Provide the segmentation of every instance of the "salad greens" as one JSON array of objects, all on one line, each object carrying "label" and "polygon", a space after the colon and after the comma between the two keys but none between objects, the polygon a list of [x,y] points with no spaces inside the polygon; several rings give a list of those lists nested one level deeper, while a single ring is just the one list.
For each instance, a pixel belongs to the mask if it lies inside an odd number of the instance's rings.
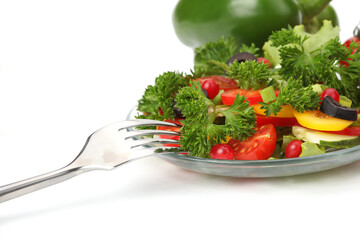
[{"label": "salad greens", "polygon": [[[138,103],[138,110],[142,113],[136,117],[168,121],[181,118],[181,135],[179,142],[182,150],[193,156],[210,157],[214,147],[225,143],[235,149],[245,148],[249,151],[261,141],[262,134],[279,146],[264,145],[262,149],[271,149],[271,154],[266,157],[284,157],[284,149],[295,139],[300,139],[291,133],[291,126],[303,126],[306,133],[309,124],[317,125],[312,129],[319,130],[316,126],[326,125],[324,129],[329,129],[341,137],[333,138],[330,132],[329,139],[341,139],[341,148],[354,146],[360,138],[341,138],[342,134],[356,134],[360,129],[347,129],[349,125],[358,127],[359,123],[341,119],[325,124],[320,121],[325,118],[319,110],[323,93],[329,89],[329,94],[338,94],[339,102],[352,111],[349,107],[360,108],[360,47],[352,42],[349,48],[342,45],[339,39],[339,28],[332,25],[330,21],[324,21],[322,28],[315,34],[306,33],[302,25],[273,32],[263,47],[264,57],[270,61],[272,67],[259,61],[261,54],[258,47],[253,44],[238,46],[233,38],[222,38],[214,42],[210,42],[195,49],[194,69],[188,74],[176,72],[166,72],[156,78],[154,85],[149,85]],[[310,141],[300,138],[304,142],[301,146],[301,156],[325,153],[326,147]],[[258,61],[249,60],[228,62],[233,56],[244,51],[253,54]],[[276,135],[275,130],[260,128],[262,120],[276,127]],[[203,85],[210,77],[215,84],[215,89]],[[216,97],[211,100],[205,91],[216,91]],[[341,131],[331,130],[334,123]],[[224,101],[231,95],[231,104]],[[242,160],[245,149],[238,154]],[[320,122],[311,122],[318,117]],[[272,136],[277,135],[277,141]],[[324,141],[328,141],[327,136]]]}]

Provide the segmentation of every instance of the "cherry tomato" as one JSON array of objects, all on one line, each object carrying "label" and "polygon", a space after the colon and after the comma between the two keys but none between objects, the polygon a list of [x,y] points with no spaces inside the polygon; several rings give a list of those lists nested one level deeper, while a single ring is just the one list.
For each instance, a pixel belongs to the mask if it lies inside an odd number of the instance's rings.
[{"label": "cherry tomato", "polygon": [[312,110],[314,111],[302,112],[304,113],[294,111],[294,115],[301,126],[311,129],[315,130],[326,131],[339,131],[343,130],[349,126],[353,123],[353,121],[343,120],[344,119],[335,118],[325,114],[318,110]]},{"label": "cherry tomato", "polygon": [[[294,110],[292,106],[290,105],[283,105],[282,104],[281,109],[276,115],[272,114],[270,115],[271,117],[282,118],[290,118],[294,117],[294,113],[293,115]],[[255,113],[259,114],[260,115],[266,115],[265,113],[265,109],[261,109],[262,104],[255,104],[253,106]]]},{"label": "cherry tomato", "polygon": [[301,146],[302,142],[301,140],[297,140],[297,139],[290,142],[285,149],[285,154],[286,158],[293,158],[297,157],[301,154],[302,150]]},{"label": "cherry tomato", "polygon": [[271,64],[269,60],[266,58],[262,57],[258,57],[257,60],[259,63],[263,63],[268,65],[268,68],[271,68]]},{"label": "cherry tomato", "polygon": [[268,124],[272,124],[276,127],[285,127],[298,126],[299,124],[295,117],[268,117],[261,115],[257,115],[256,117],[257,125],[258,127],[264,125]]},{"label": "cherry tomato", "polygon": [[348,48],[350,48],[350,45],[353,40],[356,44],[357,42],[359,46],[360,44],[360,38],[356,36],[354,36],[350,38],[346,41],[344,42],[346,43],[342,44]]},{"label": "cherry tomato", "polygon": [[[343,45],[350,49],[350,46],[351,42],[359,43],[358,44],[360,47],[360,37],[356,36],[352,36],[354,37],[349,38]],[[349,67],[349,63],[346,61],[340,61],[340,64],[344,65],[345,67]],[[357,48],[355,48],[354,50],[353,48],[352,54],[354,54],[356,52]],[[353,60],[350,58],[346,59],[349,60]]]},{"label": "cherry tomato", "polygon": [[267,124],[262,126],[255,129],[256,130],[255,134],[246,140],[242,141],[231,139],[229,140],[228,144],[233,148],[234,152],[234,158],[237,160],[264,160],[269,158],[273,153],[275,149],[276,145],[276,141],[277,139],[275,127],[271,124]]},{"label": "cherry tomato", "polygon": [[201,84],[201,88],[205,90],[208,94],[209,99],[213,99],[219,93],[220,89],[219,85],[218,85],[214,79],[207,79]]},{"label": "cherry tomato", "polygon": [[327,88],[322,92],[321,97],[321,99],[323,99],[327,96],[329,96],[335,100],[335,101],[339,102],[340,96],[336,89],[332,88]]},{"label": "cherry tomato", "polygon": [[221,91],[222,90],[226,90],[238,88],[237,83],[232,79],[227,78],[223,76],[214,75],[212,76],[208,76],[196,79],[194,80],[200,82],[201,85],[204,81],[205,81],[209,79],[213,79],[219,86]]},{"label": "cherry tomato", "polygon": [[[180,132],[180,127],[161,126],[158,126],[157,129],[159,130],[172,131],[176,132]],[[164,139],[168,139],[179,140],[180,138],[180,136],[164,135],[159,135],[160,138]],[[163,121],[174,123],[181,125],[180,120],[181,119],[177,119],[173,120],[168,119]],[[178,144],[163,144],[164,146],[173,147],[180,147],[180,145]]]},{"label": "cherry tomato", "polygon": [[[253,105],[263,101],[260,92],[260,90],[254,90],[236,89],[230,89],[232,90],[228,90],[221,94],[221,96],[223,104],[228,105],[232,105],[237,95],[239,94],[240,96],[243,95],[246,97],[249,102],[249,105]],[[275,90],[276,97],[277,96],[281,93],[280,92],[279,90]]]},{"label": "cherry tomato", "polygon": [[234,157],[234,152],[232,148],[227,144],[217,144],[213,146],[210,152],[210,158],[215,159],[219,159],[232,160]]}]

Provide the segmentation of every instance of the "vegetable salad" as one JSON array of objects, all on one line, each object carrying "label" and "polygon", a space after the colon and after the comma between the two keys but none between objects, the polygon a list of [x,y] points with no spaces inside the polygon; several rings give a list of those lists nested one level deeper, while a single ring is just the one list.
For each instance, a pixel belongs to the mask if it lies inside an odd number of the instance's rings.
[{"label": "vegetable salad", "polygon": [[[222,38],[214,42],[210,42],[195,49],[194,67],[189,74],[173,71],[165,72],[157,77],[154,84],[148,86],[138,104],[139,118],[154,119],[178,123],[182,127],[160,127],[160,129],[182,132],[179,138],[180,149],[192,156],[218,159],[251,160],[262,160],[272,158],[290,158],[322,154],[328,151],[352,147],[360,144],[360,124],[359,117],[360,95],[360,54],[359,42],[353,41],[342,44],[339,39],[339,28],[332,25],[330,21],[324,21],[321,29],[315,35],[305,32],[303,24],[271,33],[261,50],[255,44],[239,46],[233,38]],[[164,138],[169,136],[159,136]]]}]

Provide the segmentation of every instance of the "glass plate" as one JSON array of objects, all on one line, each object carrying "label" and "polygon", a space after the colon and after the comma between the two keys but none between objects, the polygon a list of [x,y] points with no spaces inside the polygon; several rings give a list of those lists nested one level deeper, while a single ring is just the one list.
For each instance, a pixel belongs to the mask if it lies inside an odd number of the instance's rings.
[{"label": "glass plate", "polygon": [[[318,172],[335,168],[349,164],[354,162],[360,160],[360,146],[350,148],[313,156],[287,159],[261,160],[252,161],[234,160],[220,160],[195,157],[174,153],[164,153],[159,155],[158,157],[183,168],[197,172],[215,175],[234,177],[259,178],[270,177],[275,177],[290,176],[311,173]],[[133,119],[138,113],[135,106],[130,112],[127,119]]]}]

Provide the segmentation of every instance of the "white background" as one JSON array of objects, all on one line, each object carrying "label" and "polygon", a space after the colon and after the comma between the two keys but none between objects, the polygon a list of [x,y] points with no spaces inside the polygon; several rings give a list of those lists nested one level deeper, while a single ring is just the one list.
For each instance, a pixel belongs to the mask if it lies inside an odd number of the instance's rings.
[{"label": "white background", "polygon": [[[173,32],[171,14],[177,0],[130,1],[88,0],[41,1],[1,0],[0,5],[0,185],[23,179],[63,167],[77,155],[90,133],[106,124],[123,119],[141,96],[146,86],[153,83],[155,77],[164,72],[176,70],[187,72],[192,68],[193,51],[181,44]],[[261,239],[358,239],[358,217],[360,213],[360,162],[336,169],[320,173],[300,176],[268,179],[237,179],[205,175],[184,170],[156,158],[148,158],[125,165],[111,172],[91,172],[43,190],[0,204],[0,240],[23,239]],[[352,30],[359,21],[358,11],[360,7],[358,0],[334,0],[333,5],[339,13],[342,40],[352,36]]]}]

